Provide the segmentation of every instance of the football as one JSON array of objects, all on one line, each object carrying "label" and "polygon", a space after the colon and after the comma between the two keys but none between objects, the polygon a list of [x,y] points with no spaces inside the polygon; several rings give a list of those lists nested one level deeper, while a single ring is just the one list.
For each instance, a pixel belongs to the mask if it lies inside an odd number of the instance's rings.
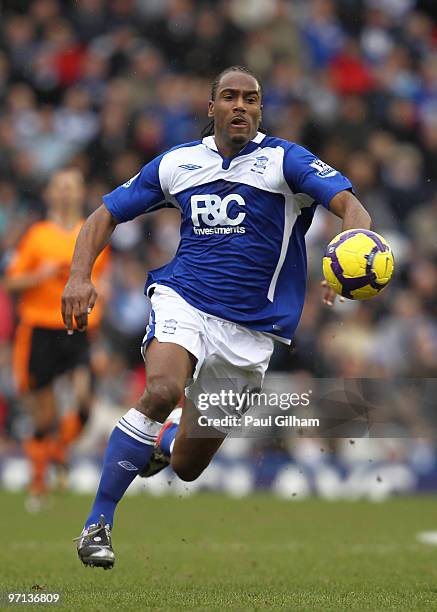
[{"label": "football", "polygon": [[382,291],[388,284],[393,274],[394,266],[394,260],[391,248],[382,236],[370,230],[362,229],[351,229],[340,233],[328,244],[323,259],[323,274],[329,286],[338,294],[348,299],[359,300],[370,299]]}]

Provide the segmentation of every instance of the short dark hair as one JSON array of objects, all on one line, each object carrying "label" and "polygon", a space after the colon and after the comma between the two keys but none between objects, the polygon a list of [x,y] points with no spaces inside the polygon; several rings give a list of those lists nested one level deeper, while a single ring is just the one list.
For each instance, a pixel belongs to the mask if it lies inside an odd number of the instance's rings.
[{"label": "short dark hair", "polygon": [[[257,82],[259,86],[262,97],[262,85],[260,80],[256,74],[251,70],[244,66],[237,65],[233,65],[225,69],[216,76],[211,85],[211,98],[213,101],[215,100],[218,87],[221,80],[225,75],[231,72],[240,72],[248,75],[254,78]],[[201,138],[215,134],[214,133],[214,119],[212,119],[203,129],[201,133]]]}]

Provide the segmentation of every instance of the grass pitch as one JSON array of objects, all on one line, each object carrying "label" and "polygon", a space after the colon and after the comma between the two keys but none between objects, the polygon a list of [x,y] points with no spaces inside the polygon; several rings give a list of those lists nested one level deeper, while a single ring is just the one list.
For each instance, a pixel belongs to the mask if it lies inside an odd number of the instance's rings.
[{"label": "grass pitch", "polygon": [[405,498],[377,504],[363,502],[281,501],[267,495],[257,495],[239,500],[232,500],[218,495],[206,494],[180,499],[172,497],[156,498],[145,496],[125,499],[119,508],[113,542],[117,557],[113,571],[84,568],[78,560],[71,538],[78,534],[90,503],[90,498],[68,495],[55,497],[51,509],[40,515],[27,515],[23,509],[23,496],[2,492],[0,496],[0,591],[36,592],[31,588],[38,584],[46,592],[61,592],[63,600],[57,606],[13,606],[17,609],[49,609],[74,611],[143,610],[315,610],[326,611],[351,610],[437,610],[437,548],[416,542],[416,532],[437,529],[437,498]]}]

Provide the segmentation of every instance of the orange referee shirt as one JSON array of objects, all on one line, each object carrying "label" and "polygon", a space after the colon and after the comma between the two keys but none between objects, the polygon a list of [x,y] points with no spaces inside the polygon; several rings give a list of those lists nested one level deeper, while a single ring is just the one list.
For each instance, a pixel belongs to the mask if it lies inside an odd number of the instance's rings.
[{"label": "orange referee shirt", "polygon": [[[79,221],[75,227],[69,230],[64,228],[52,221],[48,220],[35,223],[25,234],[18,246],[6,273],[8,277],[13,277],[31,273],[48,264],[54,264],[59,266],[58,272],[35,287],[20,292],[18,304],[18,312],[21,322],[32,327],[41,327],[55,329],[64,329],[61,313],[61,299],[64,287],[68,279],[71,261],[77,236],[84,221]],[[92,279],[98,288],[99,279],[109,263],[109,249],[105,248],[97,259],[93,269]],[[102,316],[102,305],[98,300],[89,318],[89,327],[94,329],[99,323]]]}]

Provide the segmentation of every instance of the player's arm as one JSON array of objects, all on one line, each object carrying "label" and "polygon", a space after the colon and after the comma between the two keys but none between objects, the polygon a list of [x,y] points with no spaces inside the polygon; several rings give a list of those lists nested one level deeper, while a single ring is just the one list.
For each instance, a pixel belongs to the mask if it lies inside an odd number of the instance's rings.
[{"label": "player's arm", "polygon": [[75,320],[79,331],[84,331],[88,323],[88,316],[92,309],[97,298],[97,292],[91,280],[91,274],[95,260],[107,244],[118,222],[105,205],[101,205],[97,210],[90,215],[80,230],[75,246],[69,278],[63,292],[62,301],[62,314],[63,320],[69,334],[73,333],[73,319]]},{"label": "player's arm", "polygon": [[[369,229],[371,222],[370,216],[362,205],[352,192],[352,185],[349,180],[339,172],[318,158],[303,147],[294,144],[289,147],[285,153],[283,166],[285,179],[294,193],[303,193],[309,195],[316,202],[332,212],[343,220],[343,230],[359,228]],[[324,292],[322,298],[324,303],[330,306],[334,304],[336,293],[327,286],[327,282],[323,281]]]},{"label": "player's arm", "polygon": [[[342,231],[353,229],[370,229],[371,225],[371,218],[368,212],[356,197],[350,191],[347,190],[338,192],[330,201],[329,206],[329,210],[337,216],[342,219]],[[329,287],[327,281],[323,280],[321,283],[323,289],[322,302],[330,307],[334,304],[336,297],[335,291]],[[340,297],[340,301],[344,301],[344,298]]]},{"label": "player's arm", "polygon": [[370,229],[371,225],[371,218],[368,212],[356,197],[349,191],[341,191],[332,198],[329,204],[329,210],[343,220],[342,231],[353,229]]},{"label": "player's arm", "polygon": [[139,173],[122,185],[103,197],[104,204],[87,219],[80,232],[75,247],[69,279],[65,288],[62,300],[62,314],[65,325],[69,334],[73,333],[73,318],[79,331],[85,331],[88,321],[88,315],[93,307],[97,297],[97,293],[91,279],[91,274],[94,263],[99,254],[107,244],[117,224],[131,220],[143,214],[167,205],[163,189],[166,189],[168,169],[160,174],[160,164],[165,154],[162,154],[144,166]]}]

